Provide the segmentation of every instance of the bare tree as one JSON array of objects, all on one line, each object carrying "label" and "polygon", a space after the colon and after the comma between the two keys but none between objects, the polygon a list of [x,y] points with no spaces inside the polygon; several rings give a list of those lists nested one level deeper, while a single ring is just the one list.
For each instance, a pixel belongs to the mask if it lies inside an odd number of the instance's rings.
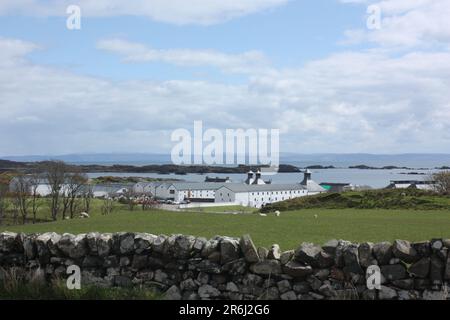
[{"label": "bare tree", "polygon": [[61,161],[48,161],[41,163],[42,170],[46,179],[49,185],[49,189],[50,205],[51,216],[53,220],[57,220],[58,214],[60,210],[61,201],[62,193],[64,192],[63,188],[66,176],[68,169],[68,165]]},{"label": "bare tree", "polygon": [[101,211],[102,215],[108,215],[113,212],[114,208],[114,200],[110,197],[105,197],[102,204]]},{"label": "bare tree", "polygon": [[7,196],[8,192],[8,185],[4,184],[0,184],[0,225],[2,225],[5,214],[9,204]]},{"label": "bare tree", "polygon": [[433,174],[431,179],[432,179],[434,185],[435,191],[441,194],[446,195],[450,195],[450,171],[442,171]]},{"label": "bare tree", "polygon": [[83,189],[86,184],[88,180],[86,175],[81,172],[78,168],[72,168],[70,172],[66,174],[64,190],[63,197],[63,207],[62,214],[63,220],[66,216],[67,211],[70,215],[70,218],[74,218],[74,215],[80,205]]},{"label": "bare tree", "polygon": [[129,188],[125,188],[125,192],[123,194],[124,199],[126,204],[127,204],[129,210],[132,211],[133,211],[136,205],[136,200],[137,194],[134,192],[133,187],[127,187]]},{"label": "bare tree", "polygon": [[93,192],[93,187],[91,184],[87,183],[86,184],[83,189],[82,195],[83,205],[83,210],[88,213],[90,212],[90,209],[91,201],[94,195]]},{"label": "bare tree", "polygon": [[22,174],[18,174],[14,179],[12,183],[12,188],[13,200],[14,208],[16,213],[15,216],[20,215],[22,219],[22,223],[25,224],[27,219],[28,214],[28,210],[31,203],[30,198],[30,192],[31,188],[29,176]]},{"label": "bare tree", "polygon": [[37,213],[41,204],[40,200],[40,196],[38,192],[39,182],[39,176],[37,173],[30,175],[29,183],[30,187],[30,207],[33,220],[32,219],[33,224],[36,223]]}]

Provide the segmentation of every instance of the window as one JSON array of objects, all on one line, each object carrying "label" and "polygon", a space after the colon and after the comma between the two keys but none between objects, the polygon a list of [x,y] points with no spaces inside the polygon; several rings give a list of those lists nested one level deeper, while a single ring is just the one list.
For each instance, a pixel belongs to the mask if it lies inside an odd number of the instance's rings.
[{"label": "window", "polygon": [[174,194],[175,192],[175,190],[170,190],[169,192],[170,194]]}]

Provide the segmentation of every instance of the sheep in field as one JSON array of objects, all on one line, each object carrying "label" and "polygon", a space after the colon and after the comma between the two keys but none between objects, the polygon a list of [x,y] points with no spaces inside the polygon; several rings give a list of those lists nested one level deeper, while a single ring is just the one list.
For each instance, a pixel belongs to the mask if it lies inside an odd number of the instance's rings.
[{"label": "sheep in field", "polygon": [[277,210],[276,212],[275,210],[275,214],[278,218],[279,217],[281,213],[279,213],[281,212]]},{"label": "sheep in field", "polygon": [[86,212],[81,212],[80,214],[80,218],[90,218],[90,215]]}]

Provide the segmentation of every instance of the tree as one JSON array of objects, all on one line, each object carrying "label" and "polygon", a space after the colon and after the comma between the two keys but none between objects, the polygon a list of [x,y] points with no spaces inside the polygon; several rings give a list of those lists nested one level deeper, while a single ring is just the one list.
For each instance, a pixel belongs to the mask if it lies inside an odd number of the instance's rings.
[{"label": "tree", "polygon": [[87,183],[83,189],[82,196],[84,211],[88,213],[90,212],[90,207],[91,201],[94,195],[93,191],[93,187],[91,184]]},{"label": "tree", "polygon": [[432,178],[434,185],[435,191],[441,194],[446,195],[450,195],[450,171],[440,171],[442,172],[433,173]]},{"label": "tree", "polygon": [[8,189],[8,185],[2,184],[0,184],[0,226],[3,222],[3,220],[5,216],[6,211],[9,205],[8,198],[7,200]]},{"label": "tree", "polygon": [[75,213],[79,207],[82,194],[84,188],[87,183],[88,179],[86,175],[81,172],[78,168],[72,168],[66,175],[63,196],[63,205],[62,218],[65,219],[67,211],[69,212],[71,218],[73,218]]},{"label": "tree", "polygon": [[125,188],[125,192],[123,194],[124,200],[127,205],[129,210],[132,211],[133,211],[136,205],[136,198],[137,194],[134,191],[132,186]]},{"label": "tree", "polygon": [[57,220],[58,214],[60,210],[61,200],[62,193],[64,192],[63,188],[66,176],[68,169],[68,165],[61,161],[47,161],[40,164],[44,175],[47,180],[49,187],[50,208],[51,216],[53,220]]},{"label": "tree", "polygon": [[102,215],[109,215],[114,209],[114,201],[113,199],[109,197],[105,197],[102,204],[101,211]]},{"label": "tree", "polygon": [[12,186],[13,202],[15,214],[15,221],[18,215],[20,215],[22,219],[22,223],[25,224],[27,219],[28,214],[28,210],[31,203],[30,198],[30,193],[31,187],[30,180],[29,176],[23,174],[19,174],[14,178]]},{"label": "tree", "polygon": [[30,207],[33,220],[32,219],[33,224],[37,222],[36,221],[37,212],[41,204],[40,200],[40,196],[38,192],[39,182],[39,175],[36,173],[30,175],[29,186],[30,184],[30,203],[31,201]]}]

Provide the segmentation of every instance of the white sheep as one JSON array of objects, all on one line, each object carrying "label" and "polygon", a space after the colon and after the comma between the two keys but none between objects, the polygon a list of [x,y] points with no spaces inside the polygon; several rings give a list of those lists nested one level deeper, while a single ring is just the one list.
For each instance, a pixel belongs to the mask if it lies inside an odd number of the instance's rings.
[{"label": "white sheep", "polygon": [[81,212],[80,214],[80,218],[90,218],[90,215],[86,212]]},{"label": "white sheep", "polygon": [[278,211],[275,211],[275,214],[278,218],[281,214],[280,211],[276,210]]},{"label": "white sheep", "polygon": [[315,219],[318,219],[318,215],[316,213],[314,216]]},{"label": "white sheep", "polygon": [[267,217],[267,214],[261,213],[258,214],[263,217]]}]

